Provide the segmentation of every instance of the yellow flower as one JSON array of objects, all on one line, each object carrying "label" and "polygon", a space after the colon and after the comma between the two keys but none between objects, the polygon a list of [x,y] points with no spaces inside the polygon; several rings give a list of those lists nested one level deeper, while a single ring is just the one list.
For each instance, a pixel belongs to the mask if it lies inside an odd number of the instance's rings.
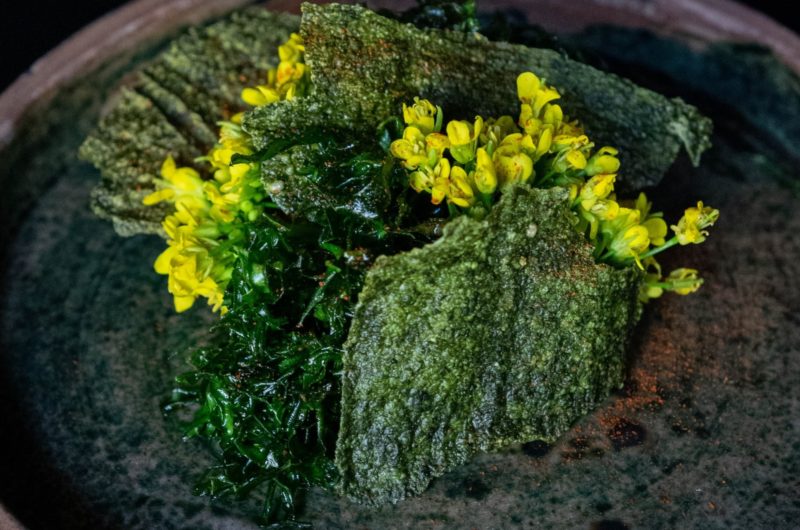
[{"label": "yellow flower", "polygon": [[450,143],[448,138],[446,135],[439,133],[430,133],[425,138],[425,143],[427,148],[428,158],[428,165],[435,165],[442,156],[443,156],[444,150],[450,147]]},{"label": "yellow flower", "polygon": [[[607,199],[595,199],[590,208],[586,209],[579,205],[579,216],[588,223],[589,229],[589,239],[593,241],[596,239],[601,221],[610,221],[616,219],[619,214],[620,208],[619,204],[615,200]],[[579,229],[583,232],[586,225],[579,224]]]},{"label": "yellow flower", "polygon": [[459,166],[453,166],[450,172],[450,183],[447,196],[448,202],[460,207],[465,208],[472,206],[475,202],[474,193],[473,189],[470,183],[470,179],[465,170]]},{"label": "yellow flower", "polygon": [[433,183],[432,187],[430,191],[432,196],[432,203],[437,205],[440,204],[450,191],[450,173],[451,169],[448,159],[442,158],[432,171],[431,176]]},{"label": "yellow flower", "polygon": [[265,85],[259,85],[253,88],[248,87],[243,89],[241,96],[242,100],[246,103],[253,106],[262,106],[271,104],[280,101],[280,94],[275,88]]},{"label": "yellow flower", "polygon": [[188,167],[177,167],[174,159],[169,155],[161,166],[161,179],[156,179],[158,190],[144,197],[143,204],[149,206],[165,201],[182,205],[191,212],[204,210],[207,206],[203,191],[204,182],[197,171]]},{"label": "yellow flower", "polygon": [[[646,219],[650,217],[650,211],[652,207],[652,202],[650,202],[644,192],[640,192],[637,198],[634,202],[633,207],[640,212],[641,219]],[[654,214],[660,217],[662,215],[660,214]]]},{"label": "yellow flower", "polygon": [[518,97],[521,102],[526,103],[530,103],[535,97],[541,86],[541,81],[533,72],[524,72],[519,75],[516,80]]},{"label": "yellow flower", "polygon": [[221,144],[219,144],[213,148],[205,158],[214,168],[219,169],[228,168],[231,164],[232,159],[234,155],[239,154],[233,149],[226,147]]},{"label": "yellow flower", "polygon": [[627,264],[629,259],[633,259],[641,268],[640,254],[645,253],[650,244],[648,229],[640,224],[640,215],[638,210],[623,207],[619,207],[616,215],[613,219],[601,221],[600,226],[600,231],[608,242],[606,252],[603,257],[616,264],[621,265]]},{"label": "yellow flower", "polygon": [[182,312],[188,310],[194,303],[197,297],[204,297],[209,299],[209,304],[213,306],[213,311],[221,310],[224,294],[224,290],[214,279],[209,276],[210,264],[204,249],[193,249],[194,251],[188,252],[184,249],[169,247],[166,252],[168,261],[168,289],[173,296],[176,312]]},{"label": "yellow flower", "polygon": [[434,167],[423,166],[409,175],[409,186],[417,192],[425,191],[432,194],[432,204],[439,204],[448,195],[450,187],[450,174],[451,168],[448,158],[441,158]]},{"label": "yellow flower", "polygon": [[581,188],[579,194],[580,205],[585,210],[590,210],[598,200],[605,199],[613,192],[616,175],[612,174],[603,174],[592,177]]},{"label": "yellow flower", "polygon": [[645,303],[652,299],[660,297],[663,293],[664,287],[661,276],[661,266],[654,257],[649,257],[642,260],[644,271],[644,277],[640,288],[639,297],[639,301]]},{"label": "yellow flower", "polygon": [[563,111],[559,106],[550,102],[560,98],[559,92],[553,88],[548,86],[531,72],[524,72],[517,77],[517,89],[518,97],[521,103],[518,123],[526,133],[538,138],[544,126],[551,130],[549,137],[546,142],[553,136],[553,127],[559,127],[563,119]]},{"label": "yellow flower", "polygon": [[517,89],[519,100],[524,104],[530,105],[532,111],[532,115],[538,117],[540,112],[545,105],[551,101],[560,98],[558,91],[542,82],[536,75],[531,72],[524,72],[517,77]]},{"label": "yellow flower", "polygon": [[494,163],[484,148],[478,148],[477,153],[477,161],[475,171],[473,176],[475,185],[479,192],[485,195],[489,195],[493,194],[497,187],[497,177]]},{"label": "yellow flower", "polygon": [[[651,214],[652,203],[647,198],[645,193],[641,192],[636,200],[631,205],[640,213],[641,224],[647,228],[652,245],[657,247],[666,244],[665,238],[668,231],[667,223],[664,221],[660,212]],[[630,202],[625,203],[630,205]]]},{"label": "yellow flower", "polygon": [[698,271],[694,269],[680,268],[679,269],[673,270],[666,279],[666,282],[671,284],[670,289],[677,294],[684,295],[690,294],[698,290],[704,281],[698,277]]},{"label": "yellow flower", "polygon": [[481,116],[476,116],[474,125],[464,121],[450,121],[447,125],[446,130],[450,145],[449,149],[451,154],[456,161],[462,164],[467,164],[475,158],[475,152],[477,141],[483,126],[483,120]]},{"label": "yellow flower", "polygon": [[543,124],[550,125],[556,130],[562,129],[561,128],[564,117],[563,110],[559,105],[551,104],[546,107],[541,120]]},{"label": "yellow flower", "polygon": [[563,151],[567,149],[580,149],[587,146],[591,143],[588,137],[584,134],[579,134],[575,135],[569,134],[564,134],[559,131],[560,134],[556,135],[553,139],[553,145],[556,151]]},{"label": "yellow flower", "polygon": [[227,193],[234,189],[245,185],[245,179],[252,167],[250,163],[236,163],[216,171],[214,176],[216,181],[220,184],[220,192]]},{"label": "yellow flower", "polygon": [[303,61],[303,56],[305,49],[302,37],[296,33],[292,33],[290,36],[288,41],[278,47],[278,52],[280,61],[290,63],[298,63]]},{"label": "yellow flower", "polygon": [[665,237],[667,234],[667,224],[661,217],[651,217],[643,222],[642,224],[648,231],[650,241],[653,246],[662,246],[666,242]]},{"label": "yellow flower", "polygon": [[507,152],[513,151],[518,152],[522,151],[530,154],[536,150],[536,147],[531,136],[527,134],[518,133],[514,133],[506,136],[500,144],[499,148],[506,149]]},{"label": "yellow flower", "polygon": [[698,244],[703,242],[708,234],[705,229],[713,225],[719,217],[719,211],[710,207],[705,207],[700,200],[695,207],[691,207],[685,210],[684,216],[679,220],[678,224],[671,227],[675,233],[679,244],[684,245],[693,243]]},{"label": "yellow flower", "polygon": [[646,251],[650,243],[648,229],[641,225],[636,225],[628,228],[623,232],[619,232],[617,237],[612,240],[609,246],[609,250],[611,250],[615,257],[621,260],[632,258],[637,259],[640,254]]},{"label": "yellow flower", "polygon": [[396,158],[402,160],[403,166],[408,169],[415,169],[421,165],[425,165],[428,159],[428,154],[426,138],[418,127],[410,126],[405,128],[402,139],[395,140],[390,147],[391,154]]},{"label": "yellow flower", "polygon": [[252,154],[252,144],[250,136],[241,129],[241,114],[232,116],[231,121],[226,121],[220,122],[219,145],[236,153],[244,155],[248,155]]},{"label": "yellow flower", "polygon": [[432,189],[435,178],[432,170],[426,167],[412,172],[409,176],[409,185],[415,192],[429,191]]},{"label": "yellow flower", "polygon": [[589,212],[600,220],[606,221],[615,219],[619,213],[620,207],[616,200],[598,199],[589,210]]},{"label": "yellow flower", "polygon": [[539,136],[537,144],[535,156],[537,160],[547,153],[550,149],[552,145],[553,135],[553,129],[550,127],[546,127],[541,130]]},{"label": "yellow flower", "polygon": [[533,174],[533,160],[517,146],[507,144],[499,146],[492,157],[495,165],[496,174],[503,186],[509,185],[518,182],[526,182]]},{"label": "yellow flower", "polygon": [[665,278],[661,278],[661,269],[657,262],[651,257],[644,260],[645,268],[645,276],[639,298],[643,302],[661,296],[666,289],[680,295],[687,295],[697,291],[703,283],[703,279],[698,276],[698,270],[686,268],[681,268],[674,270]]},{"label": "yellow flower", "polygon": [[577,169],[583,169],[587,166],[587,161],[585,156],[580,150],[574,149],[566,152],[565,159],[572,168]]},{"label": "yellow flower", "polygon": [[296,64],[284,62],[281,62],[278,67],[276,73],[276,80],[280,95],[285,95],[288,89],[283,86],[290,84],[294,85],[302,79],[306,72],[306,68],[304,64],[296,63]]},{"label": "yellow flower", "polygon": [[479,137],[481,144],[486,145],[490,143],[494,146],[498,145],[503,141],[505,137],[511,134],[520,133],[512,116],[505,115],[497,119],[490,118],[485,121]]},{"label": "yellow flower", "polygon": [[304,45],[301,37],[294,32],[287,41],[277,49],[280,60],[277,68],[270,69],[267,73],[267,83],[256,87],[243,89],[241,96],[246,103],[253,106],[260,106],[272,104],[284,100],[290,100],[297,96],[304,96],[308,76],[307,69],[304,63]]},{"label": "yellow flower", "polygon": [[616,156],[618,152],[616,149],[607,146],[602,148],[589,158],[584,169],[585,173],[590,177],[594,175],[616,173],[620,167],[620,163]]},{"label": "yellow flower", "polygon": [[434,132],[439,132],[441,126],[442,112],[440,107],[433,105],[430,101],[416,97],[415,96],[413,105],[409,107],[404,103],[402,108],[404,120],[407,125],[415,127],[425,135]]}]

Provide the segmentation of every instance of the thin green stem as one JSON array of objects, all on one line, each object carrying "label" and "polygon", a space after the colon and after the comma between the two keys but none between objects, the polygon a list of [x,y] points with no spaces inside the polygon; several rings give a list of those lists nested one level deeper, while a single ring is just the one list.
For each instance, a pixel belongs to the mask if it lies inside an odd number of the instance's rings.
[{"label": "thin green stem", "polygon": [[669,290],[692,287],[696,285],[700,281],[702,284],[702,279],[692,279],[678,280],[666,282],[647,282],[647,285],[653,287],[657,287]]},{"label": "thin green stem", "polygon": [[647,252],[639,256],[640,259],[644,259],[655,255],[661,252],[678,244],[677,236],[675,236],[667,241],[662,245],[651,249]]}]

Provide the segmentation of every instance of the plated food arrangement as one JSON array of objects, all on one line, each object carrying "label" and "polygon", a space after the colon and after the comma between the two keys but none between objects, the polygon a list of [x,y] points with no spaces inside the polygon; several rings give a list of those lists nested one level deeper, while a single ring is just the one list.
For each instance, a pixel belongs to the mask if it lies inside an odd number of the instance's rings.
[{"label": "plated food arrangement", "polygon": [[[796,336],[791,315],[798,284],[793,162],[800,89],[798,79],[765,50],[699,38],[692,44],[615,25],[552,37],[521,21],[513,12],[474,15],[471,4],[428,3],[401,15],[338,5],[304,6],[302,17],[249,8],[123,53],[60,90],[52,102],[33,109],[0,160],[1,218],[9,229],[0,270],[0,423],[2,454],[1,500],[27,527],[169,527],[460,528],[574,527],[785,526],[795,519],[792,438]],[[528,20],[552,20],[544,8]]]},{"label": "plated food arrangement", "polygon": [[[154,232],[166,237],[167,247],[154,263],[155,272],[167,276],[176,311],[183,313],[203,298],[221,318],[192,356],[193,370],[179,376],[168,410],[191,411],[185,433],[211,440],[221,461],[200,480],[200,491],[213,495],[258,492],[268,521],[294,517],[298,495],[311,486],[330,487],[364,503],[381,504],[422,492],[431,481],[479,452],[535,440],[553,441],[623,382],[625,350],[644,303],[666,291],[689,295],[703,283],[694,268],[663,272],[655,256],[670,247],[703,242],[719,213],[699,201],[670,227],[639,187],[656,183],[683,146],[696,162],[708,143],[709,121],[693,108],[546,50],[493,42],[475,32],[477,24],[466,6],[446,29],[419,28],[354,6],[305,6],[301,21],[255,7],[181,39],[143,71],[82,147],[82,156],[96,165],[105,177],[93,196],[95,212],[112,219],[121,235]],[[632,199],[622,200],[614,193],[618,179]],[[259,35],[258,44],[241,47],[242,36]]]}]

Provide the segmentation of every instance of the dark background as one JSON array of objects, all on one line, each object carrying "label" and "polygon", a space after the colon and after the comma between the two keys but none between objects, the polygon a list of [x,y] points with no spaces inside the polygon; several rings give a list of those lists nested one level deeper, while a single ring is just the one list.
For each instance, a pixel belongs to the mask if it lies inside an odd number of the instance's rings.
[{"label": "dark background", "polygon": [[[4,4],[0,18],[0,90],[2,90],[29,67],[34,61],[77,30],[100,16],[124,3],[124,0],[63,0],[59,2],[43,0],[3,0]],[[796,31],[800,31],[800,16],[788,14],[786,7],[782,7],[778,2],[751,1],[744,2],[768,14],[783,24],[792,28]],[[490,4],[492,0],[482,0],[484,5]]]}]

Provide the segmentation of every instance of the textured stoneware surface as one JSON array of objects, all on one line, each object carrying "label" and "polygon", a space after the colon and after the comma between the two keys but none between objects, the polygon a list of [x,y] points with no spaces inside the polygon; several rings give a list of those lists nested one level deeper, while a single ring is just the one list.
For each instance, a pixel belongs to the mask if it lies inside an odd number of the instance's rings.
[{"label": "textured stoneware surface", "polygon": [[[384,508],[364,508],[316,490],[310,496],[305,516],[317,528],[792,528],[800,521],[800,338],[800,218],[797,161],[800,136],[792,127],[800,112],[800,81],[759,52],[743,48],[733,64],[727,51],[713,49],[700,55],[676,43],[652,39],[632,31],[589,33],[579,40],[586,52],[668,94],[685,96],[716,120],[715,145],[697,170],[680,160],[654,193],[671,219],[695,196],[721,209],[724,215],[705,246],[677,250],[665,266],[691,265],[703,271],[708,283],[692,298],[666,297],[649,306],[631,350],[631,370],[625,388],[553,446],[531,443],[481,457],[438,480],[423,496]],[[77,161],[74,154],[115,86],[132,65],[150,56],[160,43],[154,41],[103,63],[62,88],[50,103],[33,109],[19,123],[0,160],[0,221],[4,225],[0,258],[0,431],[4,450],[0,457],[0,500],[30,528],[256,528],[248,516],[257,506],[210,501],[190,495],[190,477],[211,460],[199,443],[181,443],[176,426],[158,416],[159,404],[182,365],[181,347],[202,334],[210,318],[201,309],[176,317],[163,282],[149,266],[162,246],[156,237],[121,238],[88,211],[88,192],[98,177],[92,168]]]}]

